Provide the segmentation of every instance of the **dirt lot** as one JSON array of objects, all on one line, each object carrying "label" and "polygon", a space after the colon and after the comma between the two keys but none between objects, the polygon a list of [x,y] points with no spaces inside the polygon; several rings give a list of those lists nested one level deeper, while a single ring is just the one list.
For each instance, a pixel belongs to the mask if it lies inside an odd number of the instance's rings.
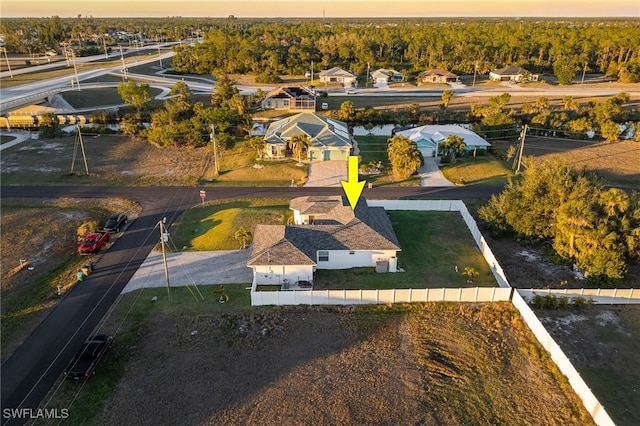
[{"label": "dirt lot", "polygon": [[485,424],[588,425],[593,423],[574,393],[568,390],[545,353],[541,350],[513,307],[507,304],[473,305],[433,304],[408,308],[305,308],[271,309],[247,315],[226,314],[190,316],[165,314],[152,317],[146,325],[147,333],[137,346],[114,396],[101,416],[100,424],[258,424],[262,425],[439,424],[454,425]]},{"label": "dirt lot", "polygon": [[640,357],[640,306],[594,306],[583,310],[567,309],[538,311],[537,313],[543,323],[567,355],[613,419],[619,425],[640,425]]},{"label": "dirt lot", "polygon": [[[210,165],[211,152],[206,148],[167,148],[159,149],[144,141],[121,136],[96,136],[84,135],[83,140],[89,172],[87,177],[80,146],[75,137],[67,137],[49,140],[45,139],[30,140],[2,153],[1,169],[3,184],[14,183],[49,183],[53,182],[71,184],[118,185],[195,185]],[[74,174],[71,176],[72,164]],[[74,147],[77,151],[74,157]]]},{"label": "dirt lot", "polygon": [[[549,157],[555,156],[565,159],[573,167],[579,168],[586,167],[597,172],[610,183],[627,184],[640,188],[640,143],[633,141],[620,141],[612,143],[534,136],[527,136],[524,152],[524,156]],[[513,142],[498,142],[494,144],[505,153],[510,145],[517,145]]]}]

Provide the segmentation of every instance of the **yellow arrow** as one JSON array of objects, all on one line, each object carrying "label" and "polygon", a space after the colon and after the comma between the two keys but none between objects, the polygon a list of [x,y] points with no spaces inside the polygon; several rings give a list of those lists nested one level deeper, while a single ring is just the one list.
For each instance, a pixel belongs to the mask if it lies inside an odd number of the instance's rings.
[{"label": "yellow arrow", "polygon": [[348,161],[348,181],[341,180],[342,186],[353,211],[354,210],[364,188],[366,181],[358,181],[358,156],[349,156]]}]

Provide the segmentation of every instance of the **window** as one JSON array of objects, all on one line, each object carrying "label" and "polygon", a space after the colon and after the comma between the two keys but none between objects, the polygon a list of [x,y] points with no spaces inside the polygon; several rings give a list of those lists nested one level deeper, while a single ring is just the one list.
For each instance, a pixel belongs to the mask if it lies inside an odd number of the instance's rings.
[{"label": "window", "polygon": [[318,261],[322,261],[327,262],[329,261],[329,252],[327,251],[318,251]]}]

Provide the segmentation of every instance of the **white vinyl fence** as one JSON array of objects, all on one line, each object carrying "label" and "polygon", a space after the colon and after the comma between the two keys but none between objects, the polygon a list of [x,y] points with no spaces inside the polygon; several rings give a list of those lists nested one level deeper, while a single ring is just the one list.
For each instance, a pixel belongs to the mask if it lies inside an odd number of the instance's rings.
[{"label": "white vinyl fence", "polygon": [[474,288],[449,288],[362,290],[310,290],[288,291],[263,291],[251,293],[251,301],[253,306],[260,305],[348,305],[371,304],[386,304],[420,302],[487,302],[510,301],[512,289],[508,288],[486,287],[476,287]]},{"label": "white vinyl fence", "polygon": [[518,289],[517,291],[526,301],[531,302],[536,295],[540,296],[553,295],[557,297],[567,297],[570,303],[578,298],[591,300],[596,304],[640,304],[640,289],[588,289],[582,288],[580,289]]}]

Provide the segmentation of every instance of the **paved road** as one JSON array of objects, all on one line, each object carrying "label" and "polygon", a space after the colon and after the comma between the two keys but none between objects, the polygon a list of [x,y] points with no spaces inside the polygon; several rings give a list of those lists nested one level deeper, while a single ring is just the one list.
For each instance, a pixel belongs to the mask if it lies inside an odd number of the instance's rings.
[{"label": "paved road", "polygon": [[[0,191],[1,198],[58,198],[62,197],[81,198],[102,198],[119,197],[139,201],[143,210],[141,214],[95,265],[95,270],[86,280],[69,291],[38,327],[2,365],[1,372],[2,408],[37,408],[42,399],[53,385],[84,340],[89,336],[148,255],[158,239],[156,225],[164,216],[169,224],[186,209],[201,202],[198,188],[188,187],[120,187],[40,186],[1,186]],[[394,199],[409,198],[454,199],[473,197],[487,197],[501,189],[497,187],[414,187],[410,188],[388,187],[365,189],[364,196],[370,198]],[[342,188],[207,188],[207,199],[270,197],[291,198],[301,196],[342,194]],[[3,424],[21,424],[21,421],[3,419]]]}]

